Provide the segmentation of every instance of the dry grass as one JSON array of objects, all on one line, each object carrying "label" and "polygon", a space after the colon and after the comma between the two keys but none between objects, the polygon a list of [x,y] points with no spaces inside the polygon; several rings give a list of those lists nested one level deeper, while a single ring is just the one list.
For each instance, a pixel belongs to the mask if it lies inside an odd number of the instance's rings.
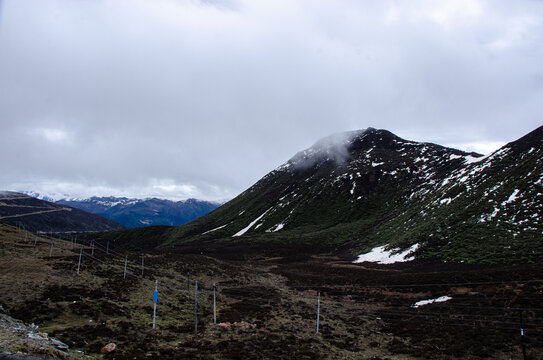
[{"label": "dry grass", "polygon": [[[97,262],[84,256],[80,275],[76,275],[78,248],[71,250],[72,244],[58,240],[53,256],[49,258],[50,240],[43,237],[34,249],[33,241],[16,229],[0,224],[0,304],[22,320],[35,323],[72,347],[100,357],[100,348],[111,341],[118,344],[115,359],[152,358],[182,358],[229,359],[234,358],[385,359],[457,358],[445,344],[442,351],[432,345],[441,341],[444,328],[437,328],[431,338],[411,339],[417,332],[416,328],[405,328],[396,324],[394,319],[379,320],[381,310],[388,308],[383,302],[404,302],[408,309],[413,300],[432,296],[432,289],[419,288],[410,290],[361,288],[356,282],[373,281],[380,276],[385,280],[411,274],[398,268],[387,271],[385,267],[370,269],[338,263],[338,258],[323,255],[300,263],[287,263],[283,257],[269,258],[264,261],[240,262],[184,253],[158,250],[145,255],[145,279],[141,279],[137,254],[130,254],[129,278],[123,279],[124,259],[96,250]],[[311,281],[320,281],[324,286],[321,306],[320,335],[315,334],[317,290],[309,288],[294,288],[295,284],[306,284]],[[211,284],[218,284],[217,322],[246,322],[256,327],[222,327],[213,325]],[[184,276],[188,272],[201,283],[198,301],[198,334],[194,336],[194,282],[188,287]],[[494,358],[509,358],[518,353],[515,340],[490,354]],[[151,328],[153,308],[152,297],[155,280],[158,280],[159,296],[155,331]],[[450,289],[455,296],[478,295],[469,287],[454,287]],[[479,357],[464,351],[463,355],[475,359]],[[432,270],[427,275],[433,279],[437,273]],[[467,347],[471,346],[468,339],[461,339]],[[101,319],[106,319],[106,326],[101,325]],[[426,275],[416,272],[415,278]],[[519,290],[511,287],[511,293]]]}]

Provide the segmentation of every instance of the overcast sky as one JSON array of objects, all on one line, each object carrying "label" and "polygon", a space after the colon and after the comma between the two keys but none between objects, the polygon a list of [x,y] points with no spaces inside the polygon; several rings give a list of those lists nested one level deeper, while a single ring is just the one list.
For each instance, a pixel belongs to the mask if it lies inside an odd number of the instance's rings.
[{"label": "overcast sky", "polygon": [[543,124],[543,1],[507,0],[471,1],[252,0],[0,0],[0,190],[26,190],[82,197],[104,195],[222,200],[234,197],[296,153],[332,133],[371,127],[387,129],[404,138],[430,142],[487,153]]}]

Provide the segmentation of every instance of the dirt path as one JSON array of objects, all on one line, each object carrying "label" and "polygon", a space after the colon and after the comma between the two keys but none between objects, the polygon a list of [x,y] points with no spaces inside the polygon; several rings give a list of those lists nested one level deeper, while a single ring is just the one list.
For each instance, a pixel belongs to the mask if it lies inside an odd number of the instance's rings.
[{"label": "dirt path", "polygon": [[50,210],[34,212],[29,213],[13,215],[6,216],[0,217],[0,220],[11,218],[21,217],[25,216],[36,215],[47,213],[62,211],[70,211],[73,209],[67,208],[63,208],[59,209]]},{"label": "dirt path", "polygon": [[43,206],[25,205],[8,204],[1,202],[0,203],[0,207],[11,207],[24,208],[43,209],[50,209],[53,207],[49,206]]}]

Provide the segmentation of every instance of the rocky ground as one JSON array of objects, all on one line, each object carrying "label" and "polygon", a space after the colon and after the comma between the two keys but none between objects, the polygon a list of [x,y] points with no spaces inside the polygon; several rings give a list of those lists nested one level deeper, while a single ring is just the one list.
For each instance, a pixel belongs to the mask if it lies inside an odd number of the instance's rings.
[{"label": "rocky ground", "polygon": [[0,359],[4,358],[7,359],[27,358],[24,354],[34,354],[49,358],[72,359],[75,354],[77,358],[82,358],[83,352],[68,352],[69,348],[67,345],[45,333],[39,331],[37,326],[33,324],[27,325],[21,321],[17,320],[6,314],[4,309],[0,305],[0,347],[3,351],[0,355]]},{"label": "rocky ground", "polygon": [[[347,257],[327,249],[242,244],[202,244],[147,251],[144,257],[145,271],[141,277],[141,256],[128,252],[127,277],[123,277],[125,258],[120,249],[107,250],[104,244],[96,244],[94,252],[86,244],[78,274],[80,245],[58,240],[51,245],[50,239],[40,238],[36,245],[15,229],[2,227],[0,231],[0,303],[10,317],[21,321],[10,320],[25,331],[10,330],[18,341],[27,339],[33,328],[29,324],[37,324],[50,343],[51,353],[40,352],[29,345],[8,348],[5,342],[0,345],[2,351],[57,358],[84,354],[88,357],[108,359],[189,359],[291,359],[521,359],[520,313],[523,317],[524,341],[528,359],[543,358],[543,269],[540,264],[517,266],[468,266],[460,264],[409,263],[388,265],[365,264],[355,265]],[[152,328],[154,280],[158,282],[156,329]],[[449,301],[413,307],[418,301],[443,297],[452,297]],[[195,279],[198,283],[197,333],[195,333]],[[216,287],[217,323],[213,320],[213,283]],[[316,329],[318,292],[320,297],[319,334]],[[115,351],[103,354],[102,347],[115,343]],[[68,350],[55,346],[52,337],[67,345]]]}]

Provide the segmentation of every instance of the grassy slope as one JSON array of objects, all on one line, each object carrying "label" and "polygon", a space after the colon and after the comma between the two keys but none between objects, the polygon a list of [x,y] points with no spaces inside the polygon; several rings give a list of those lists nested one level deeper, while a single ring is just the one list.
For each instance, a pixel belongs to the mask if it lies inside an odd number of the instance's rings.
[{"label": "grassy slope", "polygon": [[[369,237],[369,243],[376,242],[381,238],[394,239],[393,244],[406,246],[416,243],[426,244],[422,254],[427,258],[451,261],[463,261],[475,263],[535,262],[543,260],[543,242],[540,237],[543,230],[543,185],[541,181],[543,174],[543,148],[540,136],[536,133],[513,143],[489,158],[450,175],[447,185],[438,186],[436,190],[423,197],[421,202],[412,207],[400,216],[393,219]],[[519,198],[510,198],[514,192]]]},{"label": "grassy slope", "polygon": [[[45,201],[21,194],[11,193],[10,197],[4,197],[0,202],[0,217],[7,217],[0,220],[1,222],[13,225],[23,224],[27,230],[35,232],[80,232],[109,231],[123,229],[122,225],[103,217],[70,207]],[[19,215],[42,212],[34,215],[16,216]]]},{"label": "grassy slope", "polygon": [[[473,263],[536,262],[543,259],[543,242],[539,239],[543,229],[543,186],[542,181],[543,127],[506,147],[489,158],[464,166],[460,160],[437,161],[448,157],[451,150],[428,144],[415,145],[408,156],[400,157],[395,141],[389,141],[373,150],[372,161],[381,161],[385,164],[378,169],[363,163],[352,162],[339,166],[331,162],[325,162],[317,168],[273,171],[238,197],[207,215],[180,227],[170,229],[163,235],[167,239],[162,245],[196,241],[240,241],[233,235],[266,211],[272,208],[261,221],[243,236],[244,241],[311,244],[328,244],[333,248],[349,248],[353,254],[369,251],[374,246],[387,244],[391,247],[406,248],[416,243],[422,244],[418,256],[428,259]],[[422,166],[414,160],[420,153],[421,146],[426,146],[427,161]],[[341,174],[358,173],[363,175],[355,179],[354,195],[349,192],[353,187],[353,179]],[[278,232],[265,232],[284,222],[285,228]],[[366,155],[362,150],[352,153],[355,160]],[[520,198],[507,202],[516,189]],[[221,226],[225,226],[218,230],[207,232]],[[389,176],[396,169],[397,175]]]},{"label": "grassy slope", "polygon": [[[518,356],[517,311],[507,307],[524,307],[532,310],[525,312],[528,354],[531,358],[541,358],[543,346],[540,321],[542,284],[533,279],[541,279],[541,265],[489,267],[445,264],[399,264],[395,266],[356,266],[328,254],[307,255],[311,249],[296,248],[272,258],[264,256],[265,247],[254,247],[252,256],[241,258],[238,249],[214,243],[216,256],[207,256],[193,243],[173,249],[157,250],[146,255],[147,270],[144,279],[139,278],[138,254],[129,252],[129,278],[123,279],[123,257],[106,254],[97,247],[94,262],[87,255],[83,259],[80,275],[76,274],[79,244],[72,252],[72,243],[56,240],[51,258],[49,238],[39,238],[37,247],[20,230],[0,224],[0,304],[14,317],[39,325],[41,330],[94,358],[107,359],[159,358],[164,359],[193,358],[347,359],[438,359],[477,358],[509,359]],[[189,290],[183,275],[188,271],[199,283],[199,335],[193,335],[194,287],[191,281]],[[212,282],[218,285],[218,322],[234,323],[242,321],[252,326],[224,327],[212,325]],[[415,309],[410,306],[417,300],[434,298],[443,295],[453,295],[451,302]],[[158,280],[157,329],[151,329],[153,308],[152,299],[154,280]],[[316,291],[321,291],[320,335],[315,334]],[[99,355],[100,348],[110,342],[117,344],[117,351],[109,355]],[[423,285],[449,282],[462,283],[460,287],[450,284],[446,286]],[[495,320],[511,331],[496,329]],[[519,283],[500,284],[513,280]],[[420,284],[413,288],[406,284]]]},{"label": "grassy slope", "polygon": [[95,240],[102,244],[107,244],[109,241],[111,246],[120,249],[134,251],[149,250],[155,248],[165,241],[167,240],[166,234],[171,227],[169,226],[151,226],[149,227],[139,228],[90,234],[80,236],[81,240],[86,241]]},{"label": "grassy slope", "polygon": [[[122,269],[123,260],[95,249],[96,262],[84,256],[81,273],[77,275],[78,250],[71,251],[71,243],[57,239],[53,256],[49,257],[50,240],[39,237],[37,247],[33,246],[33,239],[27,239],[22,231],[0,224],[0,303],[13,317],[40,325],[40,330],[58,338],[74,349],[82,350],[92,358],[105,359],[161,358],[239,358],[241,353],[248,358],[322,358],[328,356],[355,359],[363,352],[367,358],[383,353],[393,359],[398,358],[386,350],[368,348],[367,343],[381,337],[372,335],[368,330],[360,331],[361,323],[368,324],[366,320],[348,321],[350,316],[348,309],[334,312],[334,329],[327,324],[329,315],[323,314],[322,329],[327,332],[326,339],[314,335],[313,316],[315,309],[314,293],[308,300],[300,301],[282,282],[282,278],[266,271],[267,265],[248,266],[242,263],[228,263],[203,256],[165,253],[147,254],[146,259],[147,269],[144,280],[138,277],[137,254],[129,253],[129,278],[123,279]],[[256,324],[256,328],[227,328],[212,325],[212,293],[209,286],[212,282],[219,284],[218,321],[232,323],[241,321]],[[199,301],[199,335],[194,335],[194,282],[188,289],[186,279],[175,274],[186,274],[187,269],[200,282]],[[155,278],[159,285],[159,299],[156,331],[151,328],[153,308],[151,301]],[[359,332],[362,349],[354,351],[343,338],[346,331],[350,333]],[[100,348],[111,341],[117,344],[117,351],[109,356],[100,355]],[[253,298],[269,298],[272,303],[238,301],[238,296]],[[339,316],[347,322],[336,323]],[[101,325],[102,319],[106,319],[106,326]],[[83,247],[85,252],[90,253],[90,248]],[[387,336],[387,342],[395,337]],[[401,359],[412,359],[410,355]]]}]

